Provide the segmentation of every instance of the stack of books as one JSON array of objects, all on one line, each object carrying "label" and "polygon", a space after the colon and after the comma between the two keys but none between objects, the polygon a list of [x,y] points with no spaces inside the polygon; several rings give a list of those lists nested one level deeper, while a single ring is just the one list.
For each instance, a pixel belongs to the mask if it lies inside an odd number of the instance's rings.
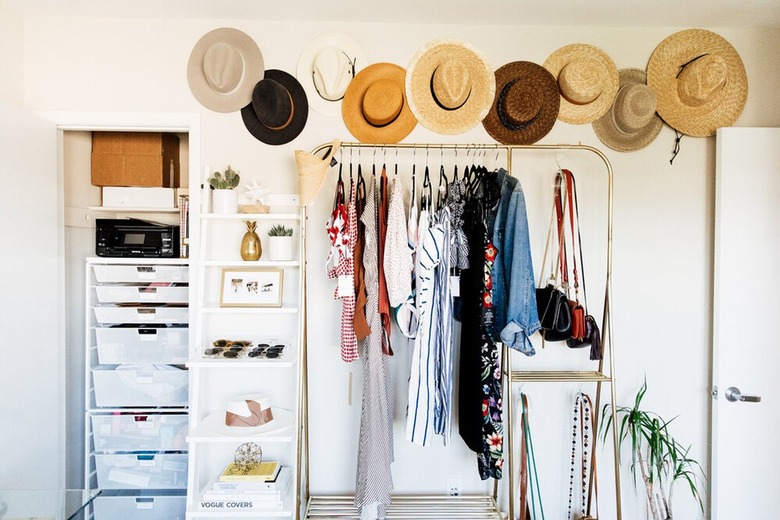
[{"label": "stack of books", "polygon": [[200,504],[201,510],[228,511],[246,511],[279,510],[283,509],[284,497],[290,486],[292,481],[290,468],[281,466],[278,462],[264,462],[246,473],[236,469],[233,463],[229,464],[218,478],[208,483],[203,492]]}]

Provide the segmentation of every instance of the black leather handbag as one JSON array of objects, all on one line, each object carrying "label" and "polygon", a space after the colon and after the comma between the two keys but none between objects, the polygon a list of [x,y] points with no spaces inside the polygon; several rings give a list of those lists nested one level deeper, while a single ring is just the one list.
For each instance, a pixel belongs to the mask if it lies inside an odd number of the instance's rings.
[{"label": "black leather handbag", "polygon": [[540,333],[545,340],[550,341],[562,341],[570,338],[572,322],[571,317],[571,310],[565,293],[551,284],[549,284],[543,288],[536,289],[537,308],[541,326]]}]

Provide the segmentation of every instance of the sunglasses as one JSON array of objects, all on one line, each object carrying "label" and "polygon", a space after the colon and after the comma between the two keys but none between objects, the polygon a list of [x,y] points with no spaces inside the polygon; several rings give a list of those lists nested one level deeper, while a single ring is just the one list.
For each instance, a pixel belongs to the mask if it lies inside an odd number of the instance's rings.
[{"label": "sunglasses", "polygon": [[250,358],[264,357],[270,359],[279,358],[285,348],[285,344],[274,344],[262,343],[252,348],[252,342],[245,340],[234,341],[230,340],[218,339],[213,342],[211,347],[205,349],[203,353],[206,357],[238,358],[244,354]]},{"label": "sunglasses", "polygon": [[251,358],[262,357],[270,359],[278,358],[282,353],[286,345],[280,344],[271,345],[266,343],[262,343],[251,349],[246,355]]}]

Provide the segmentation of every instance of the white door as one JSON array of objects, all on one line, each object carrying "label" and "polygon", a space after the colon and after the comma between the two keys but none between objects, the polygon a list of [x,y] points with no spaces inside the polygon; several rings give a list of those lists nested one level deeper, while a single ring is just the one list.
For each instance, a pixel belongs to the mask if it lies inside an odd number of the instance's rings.
[{"label": "white door", "polygon": [[777,293],[780,286],[780,129],[728,128],[717,131],[716,193],[714,242],[713,383],[718,394],[713,403],[712,520],[776,518],[780,473],[777,469],[780,458],[780,335],[780,313],[777,306]]}]

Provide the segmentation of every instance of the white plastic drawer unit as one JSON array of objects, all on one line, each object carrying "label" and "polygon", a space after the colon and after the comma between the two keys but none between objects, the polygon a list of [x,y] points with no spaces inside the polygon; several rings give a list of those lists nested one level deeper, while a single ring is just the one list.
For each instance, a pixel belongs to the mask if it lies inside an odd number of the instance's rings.
[{"label": "white plastic drawer unit", "polygon": [[124,414],[92,415],[91,419],[95,452],[160,451],[187,451],[186,437],[188,430],[188,416],[184,414]]},{"label": "white plastic drawer unit", "polygon": [[165,282],[187,282],[189,270],[187,265],[99,265],[97,264],[93,266],[96,281],[100,283],[108,282],[113,283],[121,282],[132,283]]},{"label": "white plastic drawer unit", "polygon": [[188,358],[188,345],[189,331],[187,327],[120,326],[94,327],[99,364],[149,363],[172,364],[185,364]]},{"label": "white plastic drawer unit", "polygon": [[96,292],[97,298],[100,303],[143,303],[147,302],[156,303],[188,303],[188,285],[171,285],[175,282],[156,282],[152,284],[134,285],[127,284],[117,285],[99,285],[94,288]]},{"label": "white plastic drawer unit", "polygon": [[182,489],[186,488],[187,478],[187,454],[166,454],[150,453],[148,454],[95,454],[98,487],[106,489]]},{"label": "white plastic drawer unit", "polygon": [[95,367],[91,370],[93,379],[95,405],[99,407],[146,407],[169,406],[188,406],[188,371],[174,366],[149,364],[150,365],[108,365]]},{"label": "white plastic drawer unit", "polygon": [[181,324],[188,323],[188,308],[185,306],[151,306],[138,304],[138,306],[95,306],[93,308],[97,322],[101,324],[120,324],[124,323],[137,324],[160,323]]},{"label": "white plastic drawer unit", "polygon": [[100,496],[96,498],[93,504],[95,520],[184,520],[186,513],[186,495],[167,495],[161,496],[157,494],[138,496],[108,495],[109,491],[103,491]]}]

